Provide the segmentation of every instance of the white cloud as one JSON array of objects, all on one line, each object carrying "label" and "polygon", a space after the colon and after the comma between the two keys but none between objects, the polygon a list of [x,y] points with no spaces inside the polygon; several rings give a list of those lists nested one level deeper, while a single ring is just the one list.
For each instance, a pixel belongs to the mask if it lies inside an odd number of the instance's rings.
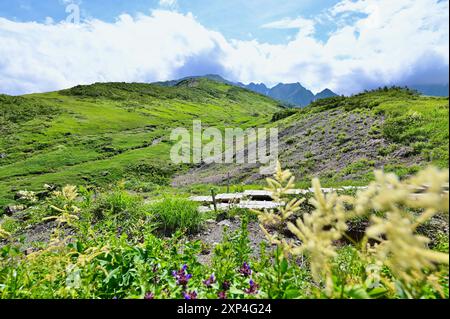
[{"label": "white cloud", "polygon": [[192,15],[160,10],[153,11],[150,16],[142,15],[135,17],[121,15],[114,24],[92,19],[76,25],[63,22],[58,24],[22,23],[0,18],[0,92],[15,94],[53,90],[100,81],[128,81],[147,82],[208,73],[218,73],[232,80],[265,82],[270,85],[280,82],[299,82],[315,91],[328,87],[340,93],[346,94],[385,84],[403,84],[447,82],[449,61],[448,1],[422,0],[393,1],[389,0],[360,0],[356,1],[343,1],[327,13],[340,23],[326,42],[316,40],[312,33],[314,26],[305,33],[305,22],[300,19],[284,20],[265,27],[294,27],[299,29],[298,35],[282,45],[262,43],[255,40],[247,41],[228,40],[219,33],[209,30],[196,21]]},{"label": "white cloud", "polygon": [[295,19],[286,18],[266,24],[263,25],[262,28],[283,29],[299,29],[302,34],[306,36],[314,34],[315,28],[315,23],[313,20],[307,19],[300,17],[299,17]]},{"label": "white cloud", "polygon": [[48,25],[48,24],[52,24],[54,23],[54,19],[51,17],[47,16],[45,19],[45,22],[44,23]]}]

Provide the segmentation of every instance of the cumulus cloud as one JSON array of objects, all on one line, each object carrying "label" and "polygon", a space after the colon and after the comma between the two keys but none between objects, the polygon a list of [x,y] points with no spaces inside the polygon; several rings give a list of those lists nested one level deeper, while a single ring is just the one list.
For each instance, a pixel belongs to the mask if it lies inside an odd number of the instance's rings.
[{"label": "cumulus cloud", "polygon": [[198,22],[192,14],[184,14],[162,10],[155,10],[149,15],[142,14],[134,17],[124,14],[111,23],[90,19],[77,25],[65,22],[41,24],[34,22],[22,23],[0,18],[0,92],[14,94],[48,91],[100,81],[148,82],[209,73],[218,73],[232,80],[247,82],[253,81],[264,82],[270,85],[280,82],[299,82],[315,91],[328,87],[340,93],[347,94],[382,85],[436,83],[447,82],[449,62],[448,1],[424,0],[364,0],[350,1],[344,0],[325,13],[336,25],[336,30],[331,33],[326,41],[319,41],[314,36],[315,22],[302,18],[280,20],[263,26],[267,28],[297,28],[299,33],[285,44],[274,45],[253,40],[249,41],[229,40],[219,33],[209,30]]},{"label": "cumulus cloud", "polygon": [[306,19],[302,17],[299,17],[295,19],[286,18],[269,23],[263,25],[262,28],[283,29],[299,29],[299,33],[305,36],[313,35],[315,31],[315,22],[310,19]]}]

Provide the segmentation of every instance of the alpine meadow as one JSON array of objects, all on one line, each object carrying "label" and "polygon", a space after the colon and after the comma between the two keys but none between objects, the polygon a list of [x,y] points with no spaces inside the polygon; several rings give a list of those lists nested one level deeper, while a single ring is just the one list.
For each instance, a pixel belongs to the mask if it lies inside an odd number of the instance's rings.
[{"label": "alpine meadow", "polygon": [[[448,32],[448,0],[393,1],[375,0],[298,2],[268,0],[266,11],[251,2],[245,6],[233,1],[233,9],[218,0],[206,11],[194,1],[147,1],[118,4],[28,0],[31,9],[0,6],[0,299],[449,299],[449,165]],[[418,52],[411,52],[417,38],[422,41]],[[243,19],[224,21],[230,14]],[[271,312],[270,308],[247,310]],[[152,27],[164,28],[156,35]]]}]

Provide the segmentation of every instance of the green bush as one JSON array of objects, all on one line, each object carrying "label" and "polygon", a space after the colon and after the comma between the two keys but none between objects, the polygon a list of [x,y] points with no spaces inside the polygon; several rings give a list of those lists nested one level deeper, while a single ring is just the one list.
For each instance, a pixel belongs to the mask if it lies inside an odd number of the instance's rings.
[{"label": "green bush", "polygon": [[352,139],[345,133],[339,133],[337,137],[337,143],[338,145],[342,145],[346,143]]},{"label": "green bush", "polygon": [[153,204],[149,208],[149,212],[152,216],[152,220],[156,222],[158,230],[167,235],[173,234],[176,230],[183,230],[190,234],[198,232],[201,228],[202,222],[202,218],[198,210],[198,205],[195,203],[186,199],[173,197],[169,197]]},{"label": "green bush", "polygon": [[314,154],[310,151],[309,151],[305,153],[304,157],[307,159],[314,157]]},{"label": "green bush", "polygon": [[413,128],[417,127],[420,131],[420,127],[423,122],[423,116],[417,112],[413,112],[405,115],[391,117],[386,120],[383,126],[382,132],[384,137],[395,142],[406,144],[416,141],[421,137],[425,135],[421,134],[416,134],[418,133],[415,129],[414,131],[401,129],[402,128]]},{"label": "green bush", "polygon": [[396,150],[397,150],[398,146],[395,144],[391,144],[389,145],[384,147],[380,147],[378,150],[378,154],[382,156],[386,156],[391,154],[392,153]]},{"label": "green bush", "polygon": [[289,109],[285,109],[281,111],[274,113],[272,117],[271,122],[275,122],[280,120],[291,116],[298,113],[298,110],[296,109],[291,108]]},{"label": "green bush", "polygon": [[413,153],[415,154],[419,154],[423,152],[425,150],[433,148],[431,144],[426,142],[419,141],[417,142],[416,142],[411,145],[413,149]]},{"label": "green bush", "polygon": [[1,221],[0,219],[0,227],[2,228],[9,233],[13,234],[14,233],[18,231],[21,227],[20,222],[15,219],[14,218],[9,216],[5,216]]},{"label": "green bush", "polygon": [[375,162],[364,158],[354,162],[350,164],[341,171],[341,175],[344,176],[352,174],[355,174],[367,171],[373,168],[375,164]]},{"label": "green bush", "polygon": [[[136,241],[142,238],[142,232],[152,230],[153,225],[146,213],[146,208],[142,199],[140,196],[132,195],[119,187],[111,192],[101,195],[85,208],[82,215],[82,220],[93,225],[98,232],[104,234],[108,234],[116,231],[119,235],[126,234],[130,240]],[[89,228],[89,225],[83,225]]]}]

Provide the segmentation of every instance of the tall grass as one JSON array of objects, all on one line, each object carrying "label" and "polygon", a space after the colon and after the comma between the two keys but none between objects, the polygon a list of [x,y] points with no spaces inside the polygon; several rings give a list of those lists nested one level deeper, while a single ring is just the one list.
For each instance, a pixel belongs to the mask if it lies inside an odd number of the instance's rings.
[{"label": "tall grass", "polygon": [[149,211],[153,218],[154,222],[156,222],[158,226],[158,230],[168,236],[178,230],[186,231],[189,235],[197,232],[201,229],[202,219],[200,214],[198,211],[198,205],[184,198],[168,197],[159,202],[155,203],[151,205]]}]

